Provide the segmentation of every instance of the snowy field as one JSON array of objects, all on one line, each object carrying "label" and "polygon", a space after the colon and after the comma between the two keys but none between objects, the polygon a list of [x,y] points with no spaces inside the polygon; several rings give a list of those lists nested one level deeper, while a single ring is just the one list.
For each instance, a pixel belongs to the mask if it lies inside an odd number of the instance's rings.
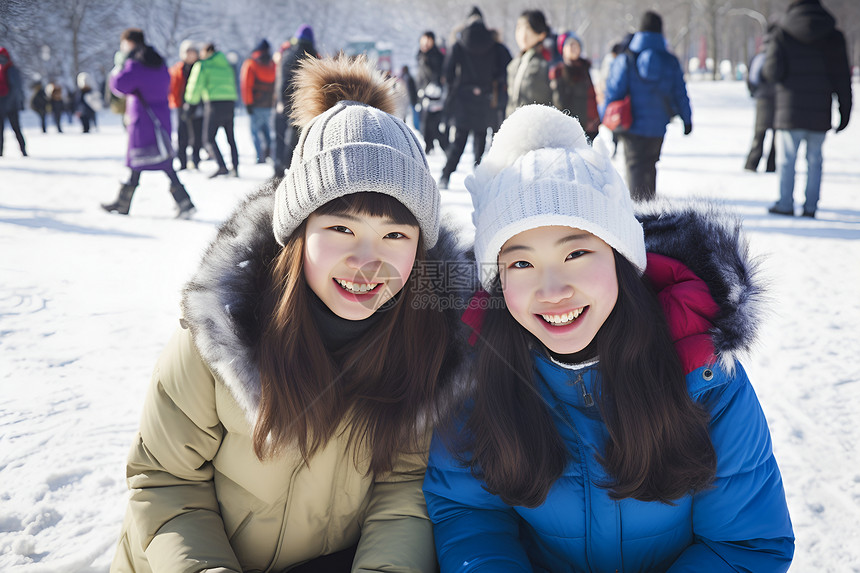
[{"label": "snowy field", "polygon": [[[142,402],[157,355],[178,323],[180,288],[194,270],[202,250],[237,202],[272,173],[269,165],[255,165],[246,116],[236,118],[241,178],[207,180],[215,165],[204,161],[201,172],[179,173],[199,211],[192,221],[172,220],[173,204],[164,174],[145,172],[129,217],[105,214],[98,203],[112,200],[124,176],[125,135],[117,117],[102,111],[99,132],[82,135],[78,124],[64,126],[65,134],[41,134],[30,111],[23,118],[30,157],[21,158],[13,134],[7,128],[5,154],[0,160],[0,572],[107,572],[126,503],[124,460],[137,426]],[[752,131],[754,105],[742,83],[702,83],[689,85],[694,111],[694,132],[683,138],[681,124],[670,125],[658,174],[658,194],[679,201],[710,199],[725,204],[742,215],[753,252],[763,257],[772,305],[757,348],[744,363],[768,416],[798,541],[793,572],[860,572],[860,294],[860,116],[840,135],[827,135],[819,219],[772,217],[765,212],[777,195],[776,175],[742,171]],[[462,183],[471,156],[466,154],[443,197],[444,207],[468,228],[470,201]],[[429,159],[435,176],[441,172],[443,157],[437,150]]]}]

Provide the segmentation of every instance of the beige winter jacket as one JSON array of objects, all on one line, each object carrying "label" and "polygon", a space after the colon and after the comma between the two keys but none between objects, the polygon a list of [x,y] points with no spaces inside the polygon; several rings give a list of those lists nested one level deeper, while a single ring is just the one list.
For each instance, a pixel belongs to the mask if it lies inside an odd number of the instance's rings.
[{"label": "beige winter jacket", "polygon": [[[297,450],[263,463],[253,453],[251,435],[259,401],[259,376],[254,359],[254,284],[267,256],[277,249],[271,229],[272,185],[244,203],[235,216],[224,225],[183,295],[184,319],[158,361],[143,409],[141,424],[128,458],[127,475],[131,496],[112,572],[282,571],[322,555],[358,545],[352,571],[430,572],[436,570],[433,538],[421,488],[432,426],[425,423],[427,446],[420,452],[400,456],[391,474],[366,476],[365,467],[355,468],[353,452],[347,450],[345,432],[340,432],[305,465]],[[452,363],[445,376],[453,381],[456,368]],[[366,464],[366,451],[358,456]]]}]

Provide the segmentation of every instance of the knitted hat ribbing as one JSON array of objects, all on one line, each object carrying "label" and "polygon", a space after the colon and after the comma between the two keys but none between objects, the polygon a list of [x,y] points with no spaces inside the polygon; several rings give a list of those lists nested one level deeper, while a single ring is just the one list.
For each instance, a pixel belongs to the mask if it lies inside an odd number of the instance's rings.
[{"label": "knitted hat ribbing", "polygon": [[[302,125],[302,131],[289,168],[276,191],[273,225],[276,240],[283,245],[290,235],[313,211],[332,200],[352,193],[367,192],[381,193],[394,197],[409,209],[418,221],[426,248],[433,248],[438,238],[440,195],[420,143],[403,121],[371,105],[346,99],[337,102]],[[359,96],[361,91],[356,85],[365,90],[388,86],[364,63],[348,63],[336,60],[323,61],[307,59],[298,74],[315,74],[330,83],[332,68],[337,74],[344,70],[352,76],[337,78],[343,80],[343,93]],[[307,100],[298,91],[308,88],[299,76],[295,101],[299,107]],[[328,105],[317,99],[309,105]],[[379,82],[379,86],[369,85],[367,73],[371,82]]]},{"label": "knitted hat ribbing", "polygon": [[482,284],[488,291],[498,274],[497,257],[503,244],[520,232],[543,226],[568,226],[587,231],[602,239],[644,273],[646,258],[643,230],[634,213],[629,191],[607,157],[589,146],[582,128],[577,120],[551,107],[538,105],[522,106],[502,124],[487,155],[476,170],[465,181],[474,205],[473,222],[476,228],[475,255]]}]

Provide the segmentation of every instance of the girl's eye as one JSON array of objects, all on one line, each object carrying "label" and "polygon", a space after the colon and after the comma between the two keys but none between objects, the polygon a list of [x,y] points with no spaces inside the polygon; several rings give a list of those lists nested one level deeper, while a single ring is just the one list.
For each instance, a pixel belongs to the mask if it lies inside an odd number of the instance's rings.
[{"label": "girl's eye", "polygon": [[510,267],[508,268],[523,269],[528,268],[532,266],[529,262],[525,261],[517,261],[508,266]]},{"label": "girl's eye", "polygon": [[335,225],[328,228],[336,232],[348,234],[353,234],[351,230],[348,227],[340,225]]},{"label": "girl's eye", "polygon": [[571,252],[568,256],[566,260],[570,260],[578,258],[588,253],[588,251],[584,250],[579,250]]},{"label": "girl's eye", "polygon": [[384,238],[391,239],[400,239],[409,238],[404,233],[398,232],[390,232],[384,236]]}]

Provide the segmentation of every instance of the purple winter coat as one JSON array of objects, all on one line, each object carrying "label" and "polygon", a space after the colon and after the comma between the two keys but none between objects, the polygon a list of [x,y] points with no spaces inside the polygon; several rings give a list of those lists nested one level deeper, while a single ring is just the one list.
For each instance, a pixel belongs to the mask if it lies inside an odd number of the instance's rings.
[{"label": "purple winter coat", "polygon": [[[120,71],[111,77],[110,84],[112,91],[127,95],[126,113],[128,117],[128,133],[129,137],[126,165],[132,167],[130,159],[132,150],[145,148],[155,144],[155,125],[134,91],[138,91],[148,104],[168,134],[171,133],[170,111],[168,104],[168,95],[170,79],[168,70],[163,58],[150,46],[144,46],[131,53]],[[135,170],[164,170],[172,167],[172,158],[159,163],[143,166],[135,166]]]}]

